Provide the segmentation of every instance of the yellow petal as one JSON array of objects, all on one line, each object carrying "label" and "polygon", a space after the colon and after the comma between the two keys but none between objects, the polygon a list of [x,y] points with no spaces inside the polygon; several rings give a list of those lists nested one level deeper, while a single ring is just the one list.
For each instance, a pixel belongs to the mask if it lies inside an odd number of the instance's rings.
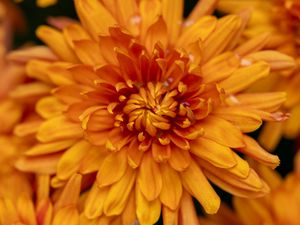
[{"label": "yellow petal", "polygon": [[283,123],[277,122],[269,122],[264,125],[262,130],[259,136],[258,140],[261,145],[266,149],[270,151],[274,150],[279,143],[281,139],[283,131]]},{"label": "yellow petal", "polygon": [[182,186],[180,178],[177,172],[167,164],[161,164],[162,184],[162,189],[160,195],[160,199],[162,203],[170,209],[175,211],[178,207],[181,198],[182,192]]},{"label": "yellow petal", "polygon": [[72,175],[78,171],[80,164],[89,148],[91,148],[91,144],[88,142],[84,140],[83,140],[76,143],[66,150],[59,161],[58,165],[57,166],[57,177],[62,180],[65,180],[72,176]]},{"label": "yellow petal", "polygon": [[223,107],[225,108],[220,108],[214,111],[213,114],[226,120],[230,122],[236,126],[244,133],[246,133],[251,132],[256,130],[261,126],[262,122],[262,121],[259,115],[253,112],[247,108],[239,107]]},{"label": "yellow petal", "polygon": [[193,200],[191,196],[185,191],[184,190],[182,197],[181,204],[180,202],[179,217],[179,224],[186,225],[200,225],[199,222],[199,218],[198,220],[197,214],[195,209]]},{"label": "yellow petal", "polygon": [[162,14],[163,18],[166,23],[167,27],[169,42],[170,44],[174,44],[178,37],[180,29],[181,22],[183,14],[183,0],[163,0],[162,3]]},{"label": "yellow petal", "polygon": [[249,60],[251,62],[264,61],[268,63],[269,63],[271,70],[274,71],[281,70],[290,69],[296,66],[295,60],[291,57],[287,55],[281,53],[277,51],[267,50],[263,51],[261,51],[255,52],[245,56],[244,58],[245,60]]},{"label": "yellow petal", "polygon": [[170,159],[168,161],[171,167],[174,169],[178,171],[183,171],[189,166],[191,161],[191,157],[189,152],[178,148],[179,147],[173,147],[172,150]]},{"label": "yellow petal", "polygon": [[240,61],[236,55],[234,53],[230,52],[226,52],[215,57],[210,60],[202,66],[201,67],[201,75],[203,79],[203,83],[205,83],[216,82],[224,79],[231,75],[239,66],[240,65]]},{"label": "yellow petal", "polygon": [[104,160],[101,166],[97,175],[97,182],[100,188],[101,187],[111,185],[120,180],[126,171],[127,167],[127,157],[126,152],[125,150],[121,150],[115,153],[110,153]]},{"label": "yellow petal", "polygon": [[176,46],[179,47],[183,47],[188,45],[189,44],[199,40],[204,41],[213,31],[214,30],[217,23],[217,19],[215,17],[209,16],[205,16],[190,26],[183,30],[178,39],[176,42]]},{"label": "yellow petal", "polygon": [[68,44],[73,48],[74,48],[74,41],[83,40],[89,40],[91,39],[89,35],[86,31],[81,25],[77,24],[74,23],[67,26],[63,29],[63,33]]},{"label": "yellow petal", "polygon": [[169,208],[164,206],[162,210],[163,224],[166,225],[178,225],[179,220],[178,217],[178,209],[174,210],[174,211],[170,209]]},{"label": "yellow petal", "polygon": [[108,187],[102,188],[100,189],[95,182],[93,186],[91,189],[88,194],[87,198],[85,202],[84,213],[86,217],[90,219],[94,219],[102,215],[103,211],[103,207],[105,198],[107,196],[109,189]]},{"label": "yellow petal", "polygon": [[129,197],[128,201],[122,214],[122,220],[123,224],[133,224],[137,221],[136,214],[135,194],[135,192],[133,191],[131,191],[131,193]]},{"label": "yellow petal", "polygon": [[162,177],[158,163],[156,163],[152,157],[151,153],[150,152],[146,154],[144,154],[143,159],[139,168],[139,174],[138,172],[137,182],[140,189],[143,194],[148,201],[152,201],[158,197],[161,191],[162,187]]},{"label": "yellow petal", "polygon": [[41,117],[45,119],[47,119],[60,115],[65,108],[65,107],[57,98],[50,96],[49,96],[39,100],[36,105],[36,110]]},{"label": "yellow petal", "polygon": [[104,64],[104,60],[102,57],[98,43],[94,41],[90,40],[79,40],[73,42],[74,46],[74,50],[81,62],[87,65],[98,66]]},{"label": "yellow petal", "polygon": [[87,151],[85,156],[81,162],[79,169],[80,173],[83,174],[87,174],[89,173],[98,171],[100,167],[102,162],[103,162],[107,155],[107,154],[111,154],[105,148],[105,146],[100,147],[94,146]]},{"label": "yellow petal", "polygon": [[19,197],[17,204],[18,212],[19,216],[24,224],[33,225],[37,225],[35,217],[35,213],[34,206],[32,200],[29,196],[23,195]]},{"label": "yellow petal", "polygon": [[218,20],[216,28],[208,37],[204,42],[203,47],[203,51],[204,55],[203,58],[204,62],[208,61],[210,59],[214,56],[222,52],[231,42],[239,30],[241,26],[241,20],[239,16],[233,15],[229,15]]},{"label": "yellow petal", "polygon": [[161,204],[159,200],[157,199],[156,199],[152,201],[148,201],[143,195],[140,189],[136,185],[136,208],[137,206],[136,212],[138,220],[141,225],[150,225],[155,224],[158,220],[160,216],[161,210]]},{"label": "yellow petal", "polygon": [[239,149],[239,151],[264,164],[271,167],[271,168],[275,168],[279,165],[280,161],[278,157],[278,156],[270,154],[261,147],[259,145],[256,141],[248,136],[244,136],[244,141],[246,145],[245,147]]},{"label": "yellow petal", "polygon": [[198,126],[203,128],[205,133],[204,133],[203,137],[211,140],[223,145],[234,148],[244,146],[242,134],[234,125],[227,121],[218,117],[212,116],[209,116]]},{"label": "yellow petal", "polygon": [[136,175],[136,173],[132,168],[128,167],[127,170],[122,178],[116,183],[112,185],[106,197],[104,204],[104,212],[106,216],[120,215],[124,209],[127,203],[129,195],[132,190],[134,186]]},{"label": "yellow petal", "polygon": [[69,121],[63,116],[58,116],[60,117],[55,117],[44,122],[40,127],[37,134],[37,137],[39,141],[44,142],[57,141],[55,140],[74,138],[78,138],[82,137],[83,131],[81,127],[80,128],[80,124]]},{"label": "yellow petal", "polygon": [[31,156],[40,155],[58,152],[63,150],[69,147],[75,143],[77,141],[73,139],[69,140],[65,140],[53,142],[42,144],[37,144],[24,153],[28,156]]},{"label": "yellow petal", "polygon": [[231,149],[227,147],[210,140],[208,139],[200,138],[196,140],[191,142],[191,152],[202,159],[207,161],[217,167],[222,168],[230,168],[236,165],[237,163]]},{"label": "yellow petal", "polygon": [[220,87],[224,89],[226,93],[236,93],[241,91],[245,89],[258,80],[265,77],[269,75],[270,67],[268,63],[264,62],[257,62],[253,64],[253,65],[238,69],[229,77],[220,83]]},{"label": "yellow petal", "polygon": [[44,25],[39,27],[36,31],[36,35],[62,59],[68,62],[74,62],[74,63],[78,62],[78,59],[67,43],[62,33],[50,27]]},{"label": "yellow petal", "polygon": [[206,213],[211,214],[213,214],[217,212],[219,208],[220,204],[220,199],[213,189],[204,175],[200,167],[193,161],[192,161],[190,165],[185,171],[181,172],[181,178],[183,185],[188,192],[198,200],[204,209]]},{"label": "yellow petal", "polygon": [[53,225],[78,225],[79,223],[79,213],[75,207],[73,206],[67,206],[69,207],[65,207],[57,211],[57,212],[54,217],[52,224]]},{"label": "yellow petal", "polygon": [[116,20],[115,20],[107,9],[97,0],[88,0],[90,1],[82,0],[75,0],[75,4],[76,10],[81,21],[83,25],[93,37],[96,41],[98,36],[99,35],[108,34],[108,28],[117,24]]}]

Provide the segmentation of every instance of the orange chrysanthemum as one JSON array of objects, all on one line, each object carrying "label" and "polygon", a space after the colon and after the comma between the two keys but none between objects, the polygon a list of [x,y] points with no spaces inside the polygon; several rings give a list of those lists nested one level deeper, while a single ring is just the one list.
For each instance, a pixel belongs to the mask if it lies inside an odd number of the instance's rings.
[{"label": "orange chrysanthemum", "polygon": [[256,165],[256,169],[259,173],[267,182],[271,188],[270,194],[262,198],[256,199],[247,199],[235,197],[233,199],[234,210],[232,210],[224,204],[222,205],[218,214],[205,218],[201,218],[201,224],[206,225],[258,225],[262,224],[279,225],[299,225],[300,195],[299,196],[300,184],[299,171],[295,171],[290,174],[283,180],[279,174],[261,165]]},{"label": "orange chrysanthemum", "polygon": [[[32,193],[25,192],[24,190],[18,193],[13,199],[6,195],[0,197],[0,225],[14,224],[31,225],[78,225],[80,220],[79,215],[79,210],[77,206],[80,190],[81,176],[75,173],[62,190],[60,196],[55,203],[49,198],[50,192],[50,177],[47,175],[37,175],[36,182],[36,192],[35,194],[36,198],[34,203]],[[79,224],[85,225],[85,223],[81,223]],[[18,184],[23,186],[23,183]]]},{"label": "orange chrysanthemum", "polygon": [[[294,66],[294,59],[274,51],[270,51],[258,60],[250,62],[246,57],[261,53],[263,35],[242,45],[236,45],[249,17],[246,12],[239,16],[227,16],[220,19],[208,15],[213,8],[215,1],[201,1],[186,20],[182,20],[183,0],[117,1],[113,5],[111,1],[89,0],[76,0],[75,4],[81,23],[69,23],[61,31],[45,26],[38,28],[37,35],[57,54],[58,60],[33,60],[26,65],[28,75],[39,80],[22,89],[47,93],[52,88],[51,93],[36,104],[36,111],[45,121],[39,126],[33,123],[39,143],[27,151],[24,157],[18,161],[17,166],[20,170],[56,174],[52,181],[52,187],[61,187],[76,171],[84,175],[97,173],[97,177],[85,201],[84,216],[88,220],[94,220],[101,224],[131,224],[138,220],[141,225],[156,223],[162,211],[165,224],[172,224],[176,221],[183,225],[198,224],[193,207],[191,195],[197,199],[207,213],[216,213],[220,204],[220,199],[211,186],[209,180],[235,195],[246,197],[257,197],[268,193],[268,187],[240,156],[235,152],[241,152],[274,168],[279,164],[278,158],[266,152],[252,139],[244,134],[260,127],[262,120],[283,121],[287,115],[276,111],[285,99],[283,92],[246,94],[240,93],[254,82],[268,75],[270,70],[276,68],[286,69]],[[272,53],[280,60],[276,65],[272,64]]]},{"label": "orange chrysanthemum", "polygon": [[[289,120],[283,123],[268,123],[264,128],[259,139],[259,140],[264,147],[271,150],[276,147],[282,136],[292,139],[299,135],[300,127],[298,122],[300,118],[300,102],[298,90],[299,82],[299,26],[300,22],[299,17],[299,1],[289,0],[247,1],[225,0],[221,0],[219,4],[219,9],[226,12],[233,13],[237,13],[241,10],[247,8],[253,8],[253,15],[250,21],[249,25],[244,33],[246,39],[252,38],[262,31],[267,32],[271,34],[269,38],[267,46],[273,49],[276,49],[295,58],[297,62],[297,66],[294,70],[290,71],[283,70],[273,74],[262,83],[254,85],[256,89],[265,90],[281,90],[287,92],[287,100],[283,106],[283,110],[292,114]],[[274,63],[277,61],[276,57],[274,56]]]}]

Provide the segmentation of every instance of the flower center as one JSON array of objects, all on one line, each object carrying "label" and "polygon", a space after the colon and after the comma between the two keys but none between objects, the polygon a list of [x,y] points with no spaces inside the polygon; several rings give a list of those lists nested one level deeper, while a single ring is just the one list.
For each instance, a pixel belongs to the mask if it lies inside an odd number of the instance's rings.
[{"label": "flower center", "polygon": [[169,91],[167,89],[162,83],[158,82],[159,83],[148,82],[145,87],[140,87],[138,93],[131,94],[124,108],[123,107],[123,112],[128,116],[128,120],[127,127],[130,131],[141,131],[145,130],[150,136],[156,136],[159,129],[160,130],[167,130],[171,129],[172,119],[176,118],[178,102],[173,98],[177,96],[178,92],[176,89]]}]

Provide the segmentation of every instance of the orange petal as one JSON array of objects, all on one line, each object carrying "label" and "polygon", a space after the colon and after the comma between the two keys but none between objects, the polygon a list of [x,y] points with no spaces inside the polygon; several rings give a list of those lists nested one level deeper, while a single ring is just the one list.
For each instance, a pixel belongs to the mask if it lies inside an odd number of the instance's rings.
[{"label": "orange petal", "polygon": [[78,59],[71,49],[69,45],[67,43],[62,33],[50,27],[44,25],[39,27],[36,31],[36,35],[48,46],[62,59],[68,62],[74,62],[74,63],[78,62]]},{"label": "orange petal", "polygon": [[131,191],[131,193],[129,197],[128,201],[122,214],[122,220],[123,224],[133,224],[137,221],[136,214],[135,194],[135,192],[133,191]]},{"label": "orange petal", "polygon": [[160,199],[162,203],[170,209],[175,211],[178,207],[181,198],[182,192],[182,186],[180,178],[177,172],[167,164],[161,164],[162,184],[162,189],[160,195]]},{"label": "orange petal", "polygon": [[251,62],[265,61],[266,62],[270,64],[271,71],[275,71],[280,70],[290,69],[296,66],[295,59],[287,55],[281,53],[277,51],[267,50],[266,50],[264,51],[255,52],[245,56],[244,59],[244,60],[248,60]]},{"label": "orange petal", "polygon": [[123,177],[116,183],[112,185],[106,197],[104,204],[104,213],[108,216],[116,215],[120,215],[124,209],[127,203],[129,195],[131,192],[133,188],[134,182],[135,184],[136,172],[132,168],[128,167]]},{"label": "orange petal", "polygon": [[104,187],[105,186],[111,185],[120,180],[123,176],[126,171],[127,167],[127,163],[126,152],[125,150],[121,150],[115,153],[110,153],[104,160],[101,166],[97,175],[97,182],[100,188]]},{"label": "orange petal", "polygon": [[136,185],[136,212],[138,220],[141,225],[155,224],[158,220],[160,216],[161,210],[161,204],[159,200],[157,199],[156,199],[152,201],[148,201],[143,195],[140,189]]},{"label": "orange petal", "polygon": [[138,186],[139,186],[141,191],[145,197],[148,201],[152,201],[158,197],[161,191],[162,187],[162,177],[158,163],[156,163],[152,157],[151,153],[149,152],[150,153],[144,154],[143,159],[139,168],[139,171],[137,179]]},{"label": "orange petal", "polygon": [[181,172],[181,178],[184,188],[193,196],[198,200],[204,209],[206,213],[211,214],[212,214],[216,213],[219,208],[220,204],[220,199],[213,189],[204,175],[200,167],[193,161],[192,161],[190,165],[185,171]]},{"label": "orange petal", "polygon": [[274,169],[275,168],[279,165],[280,161],[278,157],[278,156],[270,154],[261,147],[259,145],[256,141],[248,136],[244,136],[244,141],[246,145],[245,147],[238,149],[238,150],[256,160]]},{"label": "orange petal", "polygon": [[230,15],[222,18],[218,20],[216,28],[208,37],[204,42],[203,47],[203,51],[204,55],[203,58],[204,62],[205,62],[212,58],[213,56],[217,55],[223,51],[234,39],[233,38],[239,31],[239,30],[241,26],[241,18],[238,16],[234,15]]},{"label": "orange petal", "polygon": [[257,62],[252,65],[236,70],[232,75],[223,81],[220,82],[220,87],[224,89],[226,93],[236,93],[246,89],[248,87],[255,82],[269,75],[270,69],[270,67],[268,63],[264,62]]},{"label": "orange petal", "polygon": [[162,14],[163,18],[166,23],[168,34],[169,42],[170,44],[174,44],[178,37],[180,30],[180,26],[183,14],[183,0],[163,0],[162,3]]},{"label": "orange petal", "polygon": [[170,159],[168,161],[171,167],[176,170],[179,171],[184,171],[189,166],[191,161],[191,157],[189,152],[178,148],[179,147],[172,147],[172,150]]},{"label": "orange petal", "polygon": [[88,30],[95,40],[97,40],[98,35],[108,34],[108,28],[118,23],[116,21],[107,9],[102,5],[100,1],[96,0],[91,0],[87,1],[83,0],[75,0],[75,4],[76,10],[81,21],[84,27]]},{"label": "orange petal", "polygon": [[191,142],[191,153],[192,153],[215,166],[221,168],[230,168],[236,165],[237,163],[231,149],[227,147],[210,140],[208,139],[200,138],[196,140]]},{"label": "orange petal", "polygon": [[77,123],[73,123],[69,121],[63,116],[58,116],[60,117],[55,117],[46,121],[41,125],[37,134],[37,138],[42,142],[47,142],[59,140],[63,139],[78,138],[82,137],[83,131],[79,124]]},{"label": "orange petal", "polygon": [[178,225],[179,221],[178,216],[179,216],[178,209],[174,210],[174,211],[170,209],[167,207],[163,206],[162,210],[163,224],[166,225]]},{"label": "orange petal", "polygon": [[76,143],[64,152],[57,166],[57,177],[62,180],[66,180],[79,170],[80,163],[83,159],[86,154],[87,151],[91,148],[91,144],[88,142],[84,140],[83,140]]},{"label": "orange petal", "polygon": [[37,112],[42,118],[47,119],[55,117],[61,114],[65,108],[65,107],[57,98],[50,96],[49,96],[39,100],[36,104],[36,110]]},{"label": "orange petal", "polygon": [[203,16],[207,15],[211,15],[213,11],[214,11],[216,6],[218,2],[218,0],[201,0],[203,1],[199,1],[193,9],[192,11],[189,15],[187,21],[196,21]]},{"label": "orange petal", "polygon": [[261,126],[262,122],[260,116],[247,108],[241,107],[223,107],[225,108],[220,108],[214,111],[213,114],[226,120],[230,122],[236,126],[244,133],[246,133],[251,132],[256,130]]},{"label": "orange petal", "polygon": [[184,190],[182,197],[181,204],[180,202],[179,217],[179,224],[182,225],[200,225],[199,222],[197,215],[196,210],[194,206],[193,200],[191,196],[185,191]]},{"label": "orange petal", "polygon": [[78,225],[79,223],[79,213],[77,209],[73,206],[65,207],[59,210],[58,211],[55,215],[53,219],[52,225]]},{"label": "orange petal", "polygon": [[166,24],[165,24],[164,20],[160,17],[156,22],[149,27],[146,33],[145,40],[145,45],[148,51],[151,52],[153,51],[155,45],[158,43],[162,44],[163,49],[165,49],[167,47],[168,41],[168,37]]},{"label": "orange petal", "polygon": [[51,142],[43,144],[37,144],[24,153],[28,156],[31,156],[40,155],[58,152],[63,150],[73,145],[76,141],[77,140],[72,139],[70,140],[63,140],[61,141]]},{"label": "orange petal", "polygon": [[200,124],[198,125],[203,128],[205,133],[204,133],[203,137],[211,140],[223,145],[234,148],[240,147],[244,146],[242,134],[234,125],[227,121],[218,117],[213,116],[209,116]]},{"label": "orange petal", "polygon": [[89,35],[86,31],[81,25],[74,23],[72,24],[67,25],[69,26],[64,27],[63,32],[65,38],[68,44],[73,48],[74,48],[74,41],[83,40],[89,40],[91,39]]}]

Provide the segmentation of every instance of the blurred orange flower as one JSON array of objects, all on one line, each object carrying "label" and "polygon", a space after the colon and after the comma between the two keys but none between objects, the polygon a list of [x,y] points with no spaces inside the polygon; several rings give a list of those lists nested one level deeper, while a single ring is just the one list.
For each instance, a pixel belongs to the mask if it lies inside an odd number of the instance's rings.
[{"label": "blurred orange flower", "polygon": [[[300,130],[299,120],[300,118],[300,97],[298,87],[300,83],[299,64],[300,61],[299,46],[300,41],[299,36],[299,28],[300,22],[299,17],[300,13],[299,0],[276,0],[258,1],[247,0],[243,1],[231,0],[221,0],[219,3],[219,10],[229,13],[237,13],[241,10],[251,8],[253,12],[249,24],[244,33],[244,37],[247,39],[251,38],[262,32],[266,32],[271,34],[267,43],[266,46],[289,55],[296,59],[297,67],[292,70],[278,70],[266,79],[265,81],[255,85],[252,89],[265,91],[269,90],[278,91],[283,91],[287,92],[287,100],[283,106],[282,110],[291,113],[290,119],[283,123],[267,123],[263,129],[259,139],[262,146],[270,150],[274,149],[279,142],[282,136],[292,139],[298,137]],[[276,60],[274,57],[274,64]]]}]

